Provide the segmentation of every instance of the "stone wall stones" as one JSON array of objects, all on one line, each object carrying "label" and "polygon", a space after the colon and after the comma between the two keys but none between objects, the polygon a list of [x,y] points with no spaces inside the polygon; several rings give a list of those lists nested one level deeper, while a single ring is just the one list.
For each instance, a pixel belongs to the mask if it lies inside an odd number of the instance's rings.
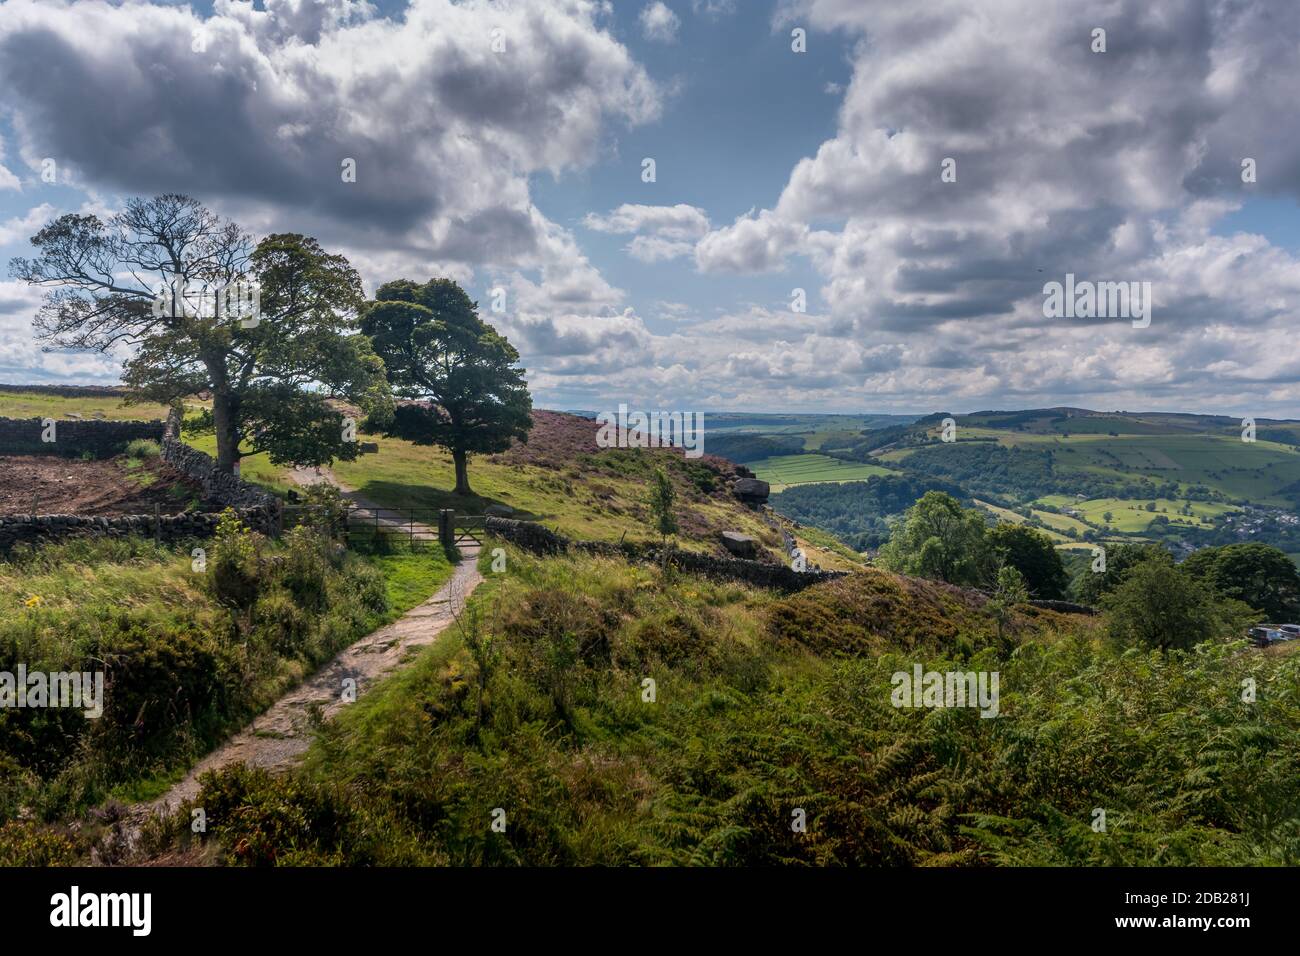
[{"label": "stone wall stones", "polygon": [[[112,538],[133,535],[155,537],[163,543],[210,537],[215,530],[219,514],[211,512],[189,512],[175,515],[86,516],[82,515],[0,515],[0,552],[7,552],[16,544],[48,543],[75,537],[95,536]],[[240,514],[247,524],[266,534],[274,531],[273,517],[263,509],[242,509]]]},{"label": "stone wall stones", "polygon": [[[142,437],[160,442],[164,461],[203,486],[206,500],[220,510],[232,506],[248,526],[265,534],[278,534],[281,520],[280,503],[276,497],[219,469],[212,457],[179,441],[180,414],[175,408],[166,422],[121,422],[94,420],[57,421],[55,443],[41,443],[41,419],[0,419],[0,453],[21,454],[58,452],[77,456],[88,450],[101,458],[120,453],[128,442]],[[18,544],[43,543],[81,536],[118,537],[133,534],[152,536],[163,543],[211,537],[220,518],[217,510],[156,516],[151,515],[96,516],[90,515],[0,515],[0,553]]]},{"label": "stone wall stones", "polygon": [[54,442],[45,442],[41,440],[45,429],[42,418],[20,419],[0,418],[0,454],[49,454],[76,458],[88,451],[97,458],[106,458],[121,453],[129,442],[140,438],[161,442],[165,427],[161,421],[56,420],[54,427]]}]

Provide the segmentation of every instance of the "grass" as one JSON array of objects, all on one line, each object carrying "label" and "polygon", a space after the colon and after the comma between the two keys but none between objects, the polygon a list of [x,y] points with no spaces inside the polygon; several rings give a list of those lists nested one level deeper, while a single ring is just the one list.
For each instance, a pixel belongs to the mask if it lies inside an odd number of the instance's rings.
[{"label": "grass", "polygon": [[[1044,527],[1034,523],[1024,516],[1014,511],[1007,509],[976,499],[972,499],[976,505],[995,516],[999,522],[1021,525],[1022,524],[1030,524],[1038,530],[1049,537],[1058,547],[1069,543],[1072,539],[1061,533],[1052,526]],[[1042,512],[1030,512],[1041,517]]]},{"label": "grass", "polygon": [[413,549],[402,543],[394,543],[382,551],[366,556],[370,563],[378,568],[384,579],[389,605],[385,620],[395,620],[407,611],[425,602],[451,577],[454,567],[439,544],[418,545]]},{"label": "grass", "polygon": [[874,475],[883,475],[892,473],[887,469],[876,465],[843,461],[819,454],[804,454],[771,457],[750,463],[751,468],[759,479],[769,482],[772,491],[776,492],[792,485],[800,484],[864,480]]},{"label": "grass", "polygon": [[88,420],[98,412],[107,420],[164,420],[169,412],[165,406],[154,403],[144,403],[137,405],[128,405],[120,399],[105,397],[68,397],[35,393],[9,392],[0,390],[0,417],[18,418],[47,417],[62,419],[75,412]]},{"label": "grass", "polygon": [[[1101,498],[1078,501],[1067,495],[1053,495],[1037,499],[1040,503],[1078,511],[1088,522],[1111,531],[1123,533],[1141,533],[1147,530],[1152,520],[1159,516],[1166,517],[1170,523],[1203,528],[1213,528],[1216,519],[1239,510],[1236,506],[1220,502],[1206,502],[1181,499],[1154,499],[1156,512],[1146,511],[1145,507],[1152,499]],[[1192,516],[1177,513],[1184,507],[1190,508]],[[1108,512],[1112,517],[1109,523],[1103,519]]]},{"label": "grass", "polygon": [[1031,509],[1031,514],[1049,528],[1058,532],[1064,532],[1072,529],[1081,534],[1089,529],[1087,524],[1072,517],[1055,513]]},{"label": "grass", "polygon": [[[218,601],[223,573],[216,541],[204,542],[209,565],[196,572],[189,544],[163,548],[144,538],[82,539],[18,551],[0,562],[0,671],[13,671],[20,661],[33,671],[107,670],[111,676],[104,715],[93,722],[70,710],[0,710],[0,827],[21,813],[40,819],[65,818],[105,799],[140,800],[155,797],[182,776],[191,763],[350,643],[428,599],[449,577],[453,568],[439,547],[387,549],[374,555],[337,555],[301,537],[288,536],[280,543],[265,542],[262,559],[247,571],[257,591],[247,610],[232,610]],[[0,865],[13,861],[4,840],[0,837]]]},{"label": "grass", "polygon": [[[456,628],[326,727],[300,771],[283,780],[235,768],[208,780],[198,801],[208,812],[207,851],[230,863],[300,865],[1289,865],[1300,861],[1300,839],[1286,813],[1300,801],[1300,705],[1292,694],[1270,693],[1245,706],[1239,691],[1246,677],[1265,687],[1292,687],[1300,655],[1243,654],[1230,644],[1187,654],[1122,653],[1099,639],[1095,620],[1021,609],[1003,646],[979,598],[968,592],[870,571],[785,598],[610,560],[581,557],[535,559],[511,550],[506,575],[491,576],[473,599],[497,659],[481,680],[469,640]],[[892,703],[893,675],[915,664],[934,670],[997,670],[1002,677],[999,720],[982,720],[973,709],[901,709]],[[1106,807],[1110,829],[1102,840],[1089,829],[1094,806]],[[184,811],[169,832],[178,845],[194,846]],[[506,812],[505,832],[492,833],[489,814],[498,806]],[[807,832],[792,834],[792,808],[806,810]]]},{"label": "grass", "polygon": [[[610,450],[560,469],[504,461],[496,456],[472,457],[469,470],[474,496],[453,495],[454,469],[450,454],[434,446],[416,446],[404,440],[367,436],[379,444],[379,452],[332,466],[335,477],[367,499],[388,508],[428,513],[447,507],[466,514],[480,514],[493,503],[512,507],[517,518],[538,521],[573,538],[609,541],[657,541],[648,526],[647,478],[654,453],[643,450]],[[729,499],[700,494],[679,498],[680,546],[692,550],[715,550],[719,530],[733,530],[749,534],[776,552],[781,537],[754,512]],[[834,547],[830,539],[810,539],[809,559],[825,567],[841,567],[843,559],[856,559],[848,549]]]}]

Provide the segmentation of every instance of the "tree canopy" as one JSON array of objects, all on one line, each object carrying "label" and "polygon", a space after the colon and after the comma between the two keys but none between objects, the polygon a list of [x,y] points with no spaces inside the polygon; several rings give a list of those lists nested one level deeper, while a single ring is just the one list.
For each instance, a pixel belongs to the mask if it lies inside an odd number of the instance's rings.
[{"label": "tree canopy", "polygon": [[1058,599],[1063,598],[1068,581],[1063,563],[1050,538],[1040,531],[1028,526],[1004,523],[989,531],[989,543],[1004,555],[1007,563],[1021,574],[1030,593],[1039,599]]},{"label": "tree canopy", "polygon": [[919,499],[895,528],[889,541],[880,551],[880,562],[891,570],[910,575],[933,578],[957,585],[974,586],[986,583],[992,571],[983,515],[978,510],[964,510],[956,499],[943,492],[929,491]]},{"label": "tree canopy", "polygon": [[1290,558],[1278,548],[1261,543],[1251,542],[1203,549],[1190,555],[1182,566],[1188,573],[1211,586],[1221,595],[1241,601],[1267,616],[1274,623],[1286,623],[1300,616],[1300,573]]},{"label": "tree canopy", "polygon": [[327,253],[314,239],[294,234],[271,235],[255,245],[241,228],[185,196],[170,194],[147,199],[130,198],[121,212],[103,220],[93,215],[66,214],[44,226],[31,241],[38,256],[13,259],[10,270],[16,278],[50,289],[34,324],[38,335],[54,347],[105,352],[126,349],[123,378],[138,399],[172,403],[204,391],[211,396],[211,407],[198,424],[216,432],[218,465],[229,472],[241,456],[266,451],[275,463],[318,464],[356,456],[356,441],[345,433],[343,415],[326,400],[341,397],[373,413],[387,402],[381,363],[355,327],[356,310],[363,300],[360,279],[344,257]]},{"label": "tree canopy", "polygon": [[403,279],[380,286],[375,299],[365,307],[361,327],[384,362],[389,383],[396,395],[416,402],[398,405],[386,420],[378,418],[372,423],[387,434],[421,444],[437,444],[450,450],[455,464],[456,494],[472,494],[467,471],[468,454],[506,451],[514,439],[525,440],[531,427],[531,398],[521,369],[516,367],[520,355],[507,339],[479,317],[476,305],[452,279],[431,279],[422,285]]},{"label": "tree canopy", "polygon": [[1204,641],[1242,630],[1249,621],[1243,606],[1230,601],[1220,601],[1210,588],[1169,561],[1149,557],[1130,567],[1119,585],[1104,595],[1101,602],[1108,615],[1111,636],[1123,645],[1162,649],[1188,649]]}]

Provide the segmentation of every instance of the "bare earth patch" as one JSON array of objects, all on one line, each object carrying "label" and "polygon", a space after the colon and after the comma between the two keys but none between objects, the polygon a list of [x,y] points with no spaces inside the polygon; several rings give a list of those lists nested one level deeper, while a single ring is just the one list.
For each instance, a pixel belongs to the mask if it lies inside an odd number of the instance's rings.
[{"label": "bare earth patch", "polygon": [[0,514],[71,514],[96,515],[152,514],[157,503],[165,514],[185,511],[190,503],[202,497],[202,487],[159,460],[149,460],[130,470],[124,457],[88,461],[51,456],[0,456]]}]

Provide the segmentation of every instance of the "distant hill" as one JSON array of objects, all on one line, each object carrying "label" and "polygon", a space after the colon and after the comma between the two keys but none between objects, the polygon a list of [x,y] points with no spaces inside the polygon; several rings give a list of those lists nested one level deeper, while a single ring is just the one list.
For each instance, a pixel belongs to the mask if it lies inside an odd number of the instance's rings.
[{"label": "distant hill", "polygon": [[[850,445],[823,451],[831,458],[883,467],[911,480],[945,482],[989,506],[990,514],[1040,526],[1064,547],[1109,540],[1159,541],[1182,553],[1200,546],[1261,539],[1300,556],[1300,420],[1260,418],[1253,423],[1253,436],[1240,419],[1221,415],[1112,411],[1056,407],[1018,410],[989,410],[966,414],[933,413],[905,423],[869,430]],[[881,537],[883,515],[871,508],[845,513],[841,506],[846,497],[865,493],[811,485],[797,495],[782,494],[776,501],[801,521],[813,514],[836,513],[836,533],[856,543]],[[952,441],[944,441],[944,420],[956,423]],[[780,473],[780,460],[767,461],[773,479]]]}]

